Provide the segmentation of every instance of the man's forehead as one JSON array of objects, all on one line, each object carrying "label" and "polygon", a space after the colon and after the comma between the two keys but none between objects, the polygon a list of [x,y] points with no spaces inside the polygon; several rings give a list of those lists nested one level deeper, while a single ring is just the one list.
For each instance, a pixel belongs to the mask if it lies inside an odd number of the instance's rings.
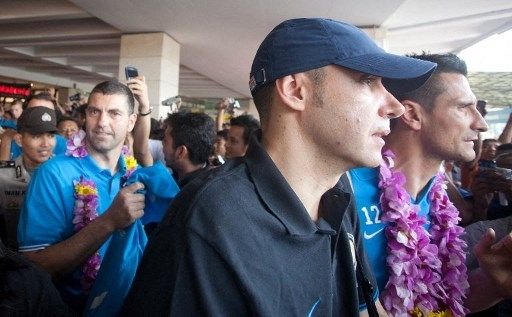
[{"label": "man's forehead", "polygon": [[28,104],[27,107],[29,108],[36,107],[40,106],[49,108],[54,109],[54,105],[52,101],[41,99],[31,99]]},{"label": "man's forehead", "polygon": [[228,134],[232,134],[230,135],[237,134],[243,134],[245,130],[245,127],[240,125],[231,125],[228,131]]},{"label": "man's forehead", "polygon": [[74,120],[68,119],[64,120],[61,120],[59,123],[59,125],[77,125],[77,124]]},{"label": "man's forehead", "polygon": [[111,94],[107,95],[99,93],[94,93],[89,96],[88,105],[90,107],[98,108],[115,109],[128,109],[128,101],[126,96],[119,94]]},{"label": "man's forehead", "polygon": [[453,100],[459,102],[467,104],[477,103],[477,99],[470,87],[467,77],[462,74],[456,73],[442,73],[438,75],[440,81],[439,83],[443,89],[440,95]]}]

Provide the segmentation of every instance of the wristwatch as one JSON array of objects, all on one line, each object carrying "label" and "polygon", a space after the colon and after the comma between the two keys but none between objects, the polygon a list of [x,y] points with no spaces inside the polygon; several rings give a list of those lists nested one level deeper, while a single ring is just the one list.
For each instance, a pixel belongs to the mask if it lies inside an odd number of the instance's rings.
[{"label": "wristwatch", "polygon": [[139,112],[139,115],[142,116],[146,116],[152,113],[153,108],[154,107],[150,106],[148,111],[147,113],[143,113]]}]

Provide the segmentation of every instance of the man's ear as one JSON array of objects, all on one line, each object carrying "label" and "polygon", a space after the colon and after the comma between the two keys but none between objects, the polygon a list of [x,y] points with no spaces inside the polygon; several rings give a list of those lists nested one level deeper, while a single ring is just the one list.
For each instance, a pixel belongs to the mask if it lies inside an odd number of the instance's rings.
[{"label": "man's ear", "polygon": [[400,120],[412,130],[417,131],[421,129],[422,117],[422,109],[421,105],[416,102],[409,100],[404,100],[400,103],[402,103],[405,109],[404,114],[397,119]]},{"label": "man's ear", "polygon": [[128,126],[127,132],[132,132],[134,128],[135,124],[137,120],[138,115],[135,113],[133,113],[129,115]]},{"label": "man's ear", "polygon": [[305,108],[307,98],[308,90],[308,84],[311,85],[308,78],[305,73],[298,73],[296,74],[288,75],[278,79],[275,82],[275,95],[286,105],[290,108],[297,111],[303,111]]},{"label": "man's ear", "polygon": [[22,143],[21,141],[22,135],[20,133],[16,133],[15,135],[14,133],[13,139],[19,147],[22,147]]},{"label": "man's ear", "polygon": [[175,153],[176,151],[176,154],[177,158],[182,159],[188,158],[188,149],[185,145],[181,145],[177,147]]}]

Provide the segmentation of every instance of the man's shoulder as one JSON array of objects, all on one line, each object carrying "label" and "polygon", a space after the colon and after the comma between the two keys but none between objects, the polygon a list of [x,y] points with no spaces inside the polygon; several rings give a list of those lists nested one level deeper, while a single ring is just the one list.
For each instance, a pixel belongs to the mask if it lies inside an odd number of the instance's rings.
[{"label": "man's shoulder", "polygon": [[41,165],[38,169],[39,170],[44,170],[48,171],[53,170],[61,170],[69,168],[72,168],[79,165],[79,161],[80,159],[73,157],[61,154],[62,155],[56,155],[42,164]]},{"label": "man's shoulder", "polygon": [[201,217],[205,217],[213,219],[217,219],[220,214],[228,212],[236,208],[240,204],[241,200],[250,200],[256,193],[254,186],[248,174],[247,167],[243,160],[227,161],[224,165],[213,169],[208,172],[198,176],[185,186],[176,197],[172,203],[167,218],[168,221],[177,216],[189,224],[191,218]]},{"label": "man's shoulder", "polygon": [[213,168],[200,174],[184,187],[177,198],[186,200],[190,202],[207,200],[208,201],[216,201],[224,198],[231,197],[231,199],[235,199],[238,197],[232,195],[237,193],[241,186],[245,187],[250,186],[251,182],[248,175],[247,168],[243,160],[235,160],[233,161],[229,161],[223,165],[216,168]]},{"label": "man's shoulder", "polygon": [[15,173],[16,165],[15,161],[0,161],[0,177],[4,178],[8,178],[10,179],[15,178]]},{"label": "man's shoulder", "polygon": [[73,178],[77,177],[77,175],[81,174],[80,159],[63,155],[57,155],[40,165],[35,171],[32,176],[30,183],[37,183],[43,180],[52,180],[52,182],[64,182]]}]

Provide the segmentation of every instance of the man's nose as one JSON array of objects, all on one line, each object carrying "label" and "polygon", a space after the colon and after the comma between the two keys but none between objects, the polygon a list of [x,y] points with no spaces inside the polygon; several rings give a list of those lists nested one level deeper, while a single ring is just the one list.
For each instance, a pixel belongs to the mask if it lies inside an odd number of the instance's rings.
[{"label": "man's nose", "polygon": [[390,119],[396,118],[400,116],[404,113],[405,109],[403,105],[390,93],[383,87],[384,92],[385,94],[382,101],[382,105],[380,109],[380,113],[379,113],[382,117],[386,117]]},{"label": "man's nose", "polygon": [[480,132],[484,132],[488,130],[488,125],[483,117],[476,107],[475,107],[471,110],[473,110],[474,117],[472,125],[472,129]]}]

